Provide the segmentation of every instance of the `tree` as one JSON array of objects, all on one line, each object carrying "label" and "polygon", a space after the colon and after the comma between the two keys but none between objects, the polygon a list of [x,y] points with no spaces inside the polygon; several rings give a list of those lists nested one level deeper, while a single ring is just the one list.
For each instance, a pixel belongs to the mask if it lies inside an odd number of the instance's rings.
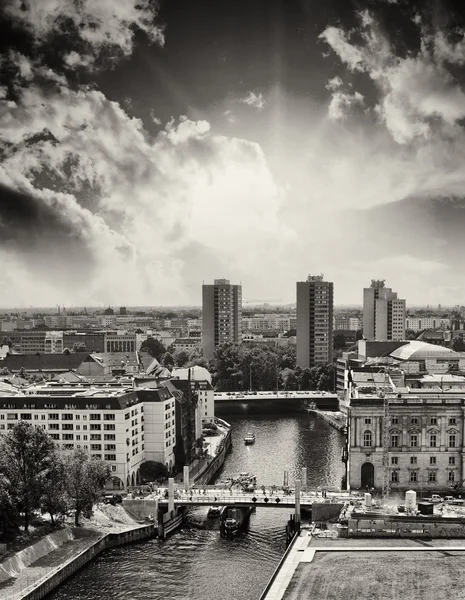
[{"label": "tree", "polygon": [[181,368],[185,366],[188,362],[189,361],[189,357],[188,353],[184,350],[179,350],[177,351],[176,351],[173,358],[177,366]]},{"label": "tree", "polygon": [[158,340],[149,336],[142,344],[140,350],[148,352],[151,356],[159,361],[166,350],[162,343]]},{"label": "tree", "polygon": [[69,355],[71,354],[71,350],[68,348],[64,348],[63,352],[61,352],[65,355]]},{"label": "tree", "polygon": [[362,330],[357,330],[356,333],[356,338],[355,336],[356,341],[362,340],[363,338],[363,334]]},{"label": "tree", "polygon": [[410,329],[407,329],[405,332],[405,339],[408,340],[413,340],[417,339],[417,332],[414,331]]},{"label": "tree", "polygon": [[457,352],[465,352],[465,342],[462,335],[457,335],[459,336],[454,337],[451,343],[451,349]]},{"label": "tree", "polygon": [[5,336],[3,336],[0,342],[0,346],[4,346],[6,345],[10,347],[11,348],[13,344],[12,339]]},{"label": "tree", "polygon": [[170,369],[174,366],[175,362],[173,356],[170,352],[166,352],[161,358],[161,364],[165,367]]},{"label": "tree", "polygon": [[75,342],[73,346],[73,352],[77,353],[81,352],[85,352],[87,351],[85,343],[81,342]]},{"label": "tree", "polygon": [[66,489],[66,466],[64,460],[56,450],[51,456],[49,467],[44,478],[41,492],[40,502],[40,506],[42,514],[49,513],[51,519],[51,523],[54,524],[56,516],[67,514],[69,505]]},{"label": "tree", "polygon": [[334,335],[333,343],[333,347],[335,350],[339,350],[345,348],[346,342],[346,337],[342,334],[340,333],[335,336]]},{"label": "tree", "polygon": [[70,499],[71,508],[75,511],[75,525],[79,527],[79,521],[81,514],[89,518],[92,514],[92,509],[93,505],[100,497],[111,474],[109,466],[101,460],[92,459],[87,451],[81,448],[76,448],[73,453],[66,457],[66,489]]},{"label": "tree", "polygon": [[0,523],[1,535],[0,539],[6,540],[9,536],[10,533],[12,533],[18,529],[19,521],[19,513],[14,498],[14,491],[9,480],[3,472],[2,465],[0,459]]},{"label": "tree", "polygon": [[143,482],[151,482],[159,480],[164,480],[168,478],[169,474],[168,470],[164,464],[159,462],[151,461],[146,461],[140,465],[140,475]]},{"label": "tree", "polygon": [[2,459],[1,471],[10,483],[17,503],[18,510],[24,514],[24,528],[27,533],[33,511],[39,508],[41,495],[45,479],[49,470],[54,452],[54,442],[45,432],[42,428],[37,428],[24,421],[19,421],[1,441],[0,452]]}]

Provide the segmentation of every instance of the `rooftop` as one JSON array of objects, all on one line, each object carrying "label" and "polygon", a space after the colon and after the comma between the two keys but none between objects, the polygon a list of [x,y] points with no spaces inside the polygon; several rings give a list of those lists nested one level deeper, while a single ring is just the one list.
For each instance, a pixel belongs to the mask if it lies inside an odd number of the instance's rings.
[{"label": "rooftop", "polygon": [[460,358],[461,354],[455,352],[451,349],[417,340],[415,340],[401,346],[392,352],[391,352],[390,356],[402,361],[419,361],[434,358]]}]

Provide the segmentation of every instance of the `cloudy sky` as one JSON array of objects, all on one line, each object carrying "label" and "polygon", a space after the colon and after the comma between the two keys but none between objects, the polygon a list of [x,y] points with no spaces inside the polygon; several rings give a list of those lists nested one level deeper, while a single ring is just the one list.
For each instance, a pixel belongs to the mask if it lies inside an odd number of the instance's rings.
[{"label": "cloudy sky", "polygon": [[295,282],[317,272],[335,284],[335,304],[362,303],[362,289],[373,278],[382,278],[411,304],[464,304],[465,208],[465,8],[449,0],[163,0],[2,0],[0,7],[0,306],[200,304],[202,283],[221,277],[242,284],[245,301],[295,301]]}]

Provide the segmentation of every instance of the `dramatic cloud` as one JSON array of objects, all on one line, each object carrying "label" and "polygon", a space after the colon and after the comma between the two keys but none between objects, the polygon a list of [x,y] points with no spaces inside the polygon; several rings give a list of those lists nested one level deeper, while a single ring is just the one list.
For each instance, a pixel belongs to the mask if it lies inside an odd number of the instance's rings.
[{"label": "dramatic cloud", "polygon": [[361,28],[357,33],[362,40],[361,44],[351,41],[351,35],[339,28],[329,27],[321,35],[350,70],[367,73],[378,88],[380,96],[376,109],[394,138],[400,144],[410,142],[416,138],[428,137],[441,126],[456,126],[465,116],[465,93],[461,85],[445,67],[445,61],[461,64],[465,56],[465,45],[462,39],[454,44],[449,43],[443,33],[439,32],[434,36],[424,33],[419,23],[419,33],[423,36],[420,51],[414,56],[397,57],[389,42],[381,32],[372,16],[366,12],[360,13]]},{"label": "dramatic cloud", "polygon": [[83,56],[74,50],[65,55],[65,60],[69,67],[91,65],[102,50],[120,51],[124,56],[132,53],[134,33],[136,29],[143,31],[152,42],[163,43],[162,29],[154,23],[157,2],[152,0],[108,0],[53,0],[3,0],[2,11],[17,25],[27,30],[33,37],[37,44],[41,44],[54,35],[74,36],[81,44]]},{"label": "dramatic cloud", "polygon": [[340,92],[334,92],[328,108],[328,115],[330,119],[336,120],[345,118],[348,110],[355,105],[363,105],[364,99],[362,95],[358,92],[351,94]]},{"label": "dramatic cloud", "polygon": [[259,110],[263,109],[265,105],[265,101],[264,97],[261,93],[257,94],[251,91],[240,101],[246,104]]}]

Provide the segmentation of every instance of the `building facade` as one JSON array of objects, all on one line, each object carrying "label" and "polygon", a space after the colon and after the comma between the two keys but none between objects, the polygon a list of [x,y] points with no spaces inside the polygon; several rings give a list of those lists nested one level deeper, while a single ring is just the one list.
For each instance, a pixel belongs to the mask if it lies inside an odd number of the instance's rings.
[{"label": "building facade", "polygon": [[324,281],[323,275],[315,276],[309,275],[306,282],[297,282],[297,365],[302,368],[307,368],[319,364],[326,364],[332,362],[333,340],[333,283]]},{"label": "building facade", "polygon": [[105,352],[125,352],[132,353],[136,351],[137,342],[136,333],[128,333],[125,331],[119,331],[115,332],[105,332]]},{"label": "building facade", "polygon": [[384,280],[372,280],[370,288],[364,288],[363,297],[363,334],[366,339],[371,340],[392,340],[396,341],[405,339],[405,323],[406,305],[405,300],[397,299],[397,293],[393,292],[391,288],[386,288]]},{"label": "building facade", "polygon": [[213,285],[206,284],[202,285],[202,337],[204,357],[211,358],[216,347],[220,344],[230,342],[241,343],[242,319],[242,285],[231,285],[228,279],[216,279]]},{"label": "building facade", "polygon": [[7,433],[17,422],[24,420],[44,429],[55,441],[59,448],[64,451],[82,448],[88,451],[93,458],[103,460],[109,464],[112,477],[112,487],[119,489],[140,484],[140,465],[147,460],[162,462],[170,470],[174,464],[175,429],[174,398],[167,388],[136,391],[121,387],[76,386],[47,383],[13,395],[2,391],[0,398],[0,435]]},{"label": "building facade", "polygon": [[[392,394],[389,398],[389,411],[387,425],[389,442],[387,475],[392,490],[414,489],[425,495],[429,492],[449,490],[456,485],[462,485],[465,471],[464,426],[465,400],[461,391],[415,390],[412,394]],[[384,411],[383,398],[376,395],[366,395],[350,399],[349,418],[349,482],[351,489],[382,488],[384,473],[383,463],[384,449],[383,445],[384,429],[383,417]]]}]

